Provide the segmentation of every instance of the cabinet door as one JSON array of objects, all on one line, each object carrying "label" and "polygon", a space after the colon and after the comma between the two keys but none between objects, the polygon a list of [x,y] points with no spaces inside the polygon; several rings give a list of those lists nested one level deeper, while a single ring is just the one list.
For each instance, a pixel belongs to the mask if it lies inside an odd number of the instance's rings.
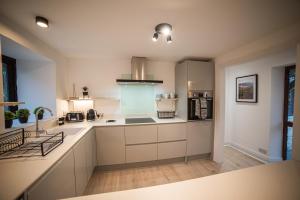
[{"label": "cabinet door", "polygon": [[187,143],[188,141],[187,147],[187,151],[188,155],[193,155],[210,153],[211,152],[212,144],[212,121],[200,121],[198,122],[188,122],[187,125]]},{"label": "cabinet door", "polygon": [[184,157],[186,154],[186,141],[176,141],[178,142],[173,142],[159,143],[158,146],[158,159],[166,159],[173,158]]},{"label": "cabinet door", "polygon": [[148,161],[157,160],[157,144],[145,144],[141,145],[134,145],[126,146],[126,163],[139,162]]},{"label": "cabinet door", "polygon": [[188,61],[188,82],[189,80],[188,89],[191,90],[213,90],[214,86],[214,67],[212,62],[194,61]]},{"label": "cabinet door", "polygon": [[64,198],[75,197],[75,187],[74,164],[74,160],[73,151],[69,151],[57,164],[51,168],[49,172],[48,172],[28,190],[28,200],[51,200]]},{"label": "cabinet door", "polygon": [[124,131],[124,127],[102,127],[100,128],[96,128],[97,153],[97,159],[98,165],[105,165],[120,164],[125,163],[125,142]]},{"label": "cabinet door", "polygon": [[96,149],[95,133],[94,129],[93,129],[89,131],[86,136],[86,145],[85,143],[86,151],[86,157],[87,169],[87,173],[88,181],[92,175],[95,166],[96,154]]},{"label": "cabinet door", "polygon": [[82,195],[88,182],[87,166],[86,157],[86,150],[87,140],[87,136],[86,136],[80,140],[78,144],[73,148],[74,150],[75,168],[75,172],[76,188],[76,192],[77,196],[78,196]]},{"label": "cabinet door", "polygon": [[176,124],[170,124],[158,125],[158,142],[169,141],[183,140],[186,139],[186,123],[180,123]]},{"label": "cabinet door", "polygon": [[125,128],[125,132],[126,144],[135,144],[152,143],[157,142],[157,126],[155,125],[140,125],[136,126],[126,126]]}]

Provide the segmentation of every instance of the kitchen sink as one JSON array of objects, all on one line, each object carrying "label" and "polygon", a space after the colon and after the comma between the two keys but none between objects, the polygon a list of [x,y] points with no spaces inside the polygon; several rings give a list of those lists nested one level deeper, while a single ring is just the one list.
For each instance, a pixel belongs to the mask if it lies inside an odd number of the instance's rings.
[{"label": "kitchen sink", "polygon": [[132,124],[147,123],[156,123],[155,120],[154,120],[151,118],[126,118],[125,121],[126,124]]}]

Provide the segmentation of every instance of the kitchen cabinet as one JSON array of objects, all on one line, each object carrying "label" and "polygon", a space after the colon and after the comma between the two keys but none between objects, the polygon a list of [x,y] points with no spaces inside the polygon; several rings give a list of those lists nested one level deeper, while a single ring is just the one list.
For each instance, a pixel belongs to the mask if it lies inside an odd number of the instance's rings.
[{"label": "kitchen cabinet", "polygon": [[193,122],[188,122],[187,125],[187,154],[188,156],[202,154],[210,153],[211,152],[212,144],[213,126],[213,122],[211,121],[197,121]]},{"label": "kitchen cabinet", "polygon": [[213,80],[214,74],[214,69],[213,64],[212,62],[196,61],[187,61],[188,69],[188,90],[204,90],[208,91],[209,90],[213,90],[214,86]]},{"label": "kitchen cabinet", "polygon": [[107,165],[120,164],[125,163],[125,141],[124,128],[123,126],[119,126],[117,127],[102,127],[96,128],[96,132],[97,152],[97,161],[98,165]]},{"label": "kitchen cabinet", "polygon": [[159,143],[158,146],[158,159],[168,159],[172,158],[185,157],[186,153],[186,141],[177,141],[173,142],[169,142]]},{"label": "kitchen cabinet", "polygon": [[28,200],[51,200],[64,198],[73,197],[76,195],[75,188],[74,164],[73,151],[70,151],[59,161],[39,180],[28,190],[27,197]]},{"label": "kitchen cabinet", "polygon": [[75,146],[73,149],[74,154],[75,166],[75,174],[76,192],[77,196],[78,196],[82,195],[86,186],[88,182],[87,165],[87,156],[86,152],[87,140],[87,136],[84,136]]},{"label": "kitchen cabinet", "polygon": [[86,155],[87,171],[88,181],[92,175],[93,172],[96,165],[97,165],[96,160],[96,142],[95,129],[91,129],[87,134],[86,139],[86,146],[85,144],[86,150]]},{"label": "kitchen cabinet", "polygon": [[181,140],[185,140],[186,138],[186,123],[178,123],[176,124],[168,124],[158,125],[158,142],[170,141]]},{"label": "kitchen cabinet", "polygon": [[148,161],[157,160],[157,143],[153,144],[148,144],[134,145],[126,146],[126,163],[139,162]]},{"label": "kitchen cabinet", "polygon": [[135,126],[126,126],[125,129],[125,133],[126,145],[131,144],[153,143],[157,142],[157,126],[155,125],[139,125]]}]

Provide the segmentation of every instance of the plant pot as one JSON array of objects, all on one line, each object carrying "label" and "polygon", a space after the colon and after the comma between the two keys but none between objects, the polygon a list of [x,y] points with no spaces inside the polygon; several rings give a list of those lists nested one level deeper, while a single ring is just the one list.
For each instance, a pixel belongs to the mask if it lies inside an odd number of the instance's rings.
[{"label": "plant pot", "polygon": [[43,118],[43,113],[39,113],[38,116],[38,120],[42,120]]},{"label": "plant pot", "polygon": [[13,124],[13,120],[12,119],[10,120],[5,120],[5,128],[11,128]]},{"label": "plant pot", "polygon": [[28,121],[28,117],[20,117],[18,118],[20,123],[27,123]]}]

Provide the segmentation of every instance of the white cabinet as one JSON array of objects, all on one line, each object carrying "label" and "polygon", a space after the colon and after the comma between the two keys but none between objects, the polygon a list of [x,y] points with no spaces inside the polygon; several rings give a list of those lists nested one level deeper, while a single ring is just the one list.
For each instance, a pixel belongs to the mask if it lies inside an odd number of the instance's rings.
[{"label": "white cabinet", "polygon": [[87,165],[87,161],[86,156],[87,156],[86,152],[86,148],[87,144],[86,145],[87,140],[87,136],[86,136],[80,140],[79,143],[77,143],[73,149],[75,162],[75,172],[76,188],[76,192],[77,196],[78,196],[82,195],[88,182]]},{"label": "white cabinet", "polygon": [[96,165],[96,141],[95,130],[93,129],[87,133],[85,141],[86,145],[85,144],[86,150],[86,155],[87,171],[88,181],[92,175],[94,169]]},{"label": "white cabinet", "polygon": [[134,145],[126,146],[126,163],[139,162],[148,161],[157,160],[157,143],[153,144],[148,144]]},{"label": "white cabinet", "polygon": [[157,142],[157,126],[155,125],[139,125],[137,126],[126,126],[125,128],[125,132],[126,144],[136,144],[149,143],[153,143]]},{"label": "white cabinet", "polygon": [[175,124],[168,124],[158,125],[158,142],[168,141],[185,140],[186,138],[186,123],[179,123]]},{"label": "white cabinet", "polygon": [[74,160],[73,151],[69,151],[62,159],[51,168],[49,172],[48,172],[39,180],[28,190],[28,200],[51,200],[71,197],[75,197],[75,188],[74,165]]},{"label": "white cabinet", "polygon": [[118,127],[106,127],[96,128],[97,153],[97,161],[98,165],[107,165],[120,164],[125,163],[125,142],[124,129],[123,125]]},{"label": "white cabinet", "polygon": [[213,90],[214,88],[214,67],[212,62],[194,61],[187,61],[188,65],[188,90]]},{"label": "white cabinet", "polygon": [[184,157],[186,154],[186,141],[178,141],[174,142],[170,142],[160,143],[158,145],[158,159],[168,159],[173,158]]},{"label": "white cabinet", "polygon": [[187,125],[187,153],[190,157],[190,155],[194,155],[210,153],[211,151],[212,145],[212,141],[213,127],[212,121],[198,121],[196,122],[188,122]]}]

